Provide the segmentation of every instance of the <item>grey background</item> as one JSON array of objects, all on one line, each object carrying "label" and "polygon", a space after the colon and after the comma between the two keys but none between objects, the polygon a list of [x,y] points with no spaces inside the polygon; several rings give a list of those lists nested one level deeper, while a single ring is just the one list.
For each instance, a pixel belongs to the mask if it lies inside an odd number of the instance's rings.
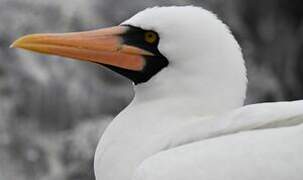
[{"label": "grey background", "polygon": [[97,65],[82,62],[61,60],[63,58],[46,56],[8,48],[11,42],[22,35],[41,32],[64,32],[94,29],[118,24],[144,8],[159,5],[179,5],[192,4],[204,7],[216,13],[231,29],[242,47],[248,68],[249,84],[247,104],[261,102],[303,99],[303,24],[302,20],[303,12],[303,0],[297,0],[199,0],[186,1],[181,0],[56,0],[0,0],[0,180],[85,180],[94,179],[93,172],[93,155],[98,139],[109,122],[122,108],[129,103],[133,95],[129,81]]}]

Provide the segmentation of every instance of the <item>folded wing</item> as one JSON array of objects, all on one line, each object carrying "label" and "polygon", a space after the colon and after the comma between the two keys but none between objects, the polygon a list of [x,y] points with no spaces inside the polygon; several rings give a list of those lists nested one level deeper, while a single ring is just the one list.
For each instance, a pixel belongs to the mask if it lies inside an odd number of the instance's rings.
[{"label": "folded wing", "polygon": [[[135,173],[134,180],[181,180],[185,179],[198,180],[204,179],[219,180],[246,180],[265,179],[286,180],[290,179],[295,180],[299,180],[303,179],[303,101],[297,101],[293,102],[267,103],[247,106],[215,118],[211,118],[204,120],[192,119],[192,123],[175,130],[171,135],[172,138],[164,150],[148,158],[140,165]],[[184,132],[182,136],[178,133]]]}]

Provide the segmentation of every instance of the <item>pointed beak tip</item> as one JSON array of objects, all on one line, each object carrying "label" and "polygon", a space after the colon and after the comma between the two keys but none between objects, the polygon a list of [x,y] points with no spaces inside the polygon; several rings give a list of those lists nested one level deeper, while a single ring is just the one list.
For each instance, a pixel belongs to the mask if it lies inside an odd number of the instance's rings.
[{"label": "pointed beak tip", "polygon": [[9,47],[10,48],[17,48],[17,44],[15,40]]},{"label": "pointed beak tip", "polygon": [[18,47],[18,43],[20,39],[19,37],[17,40],[13,41],[13,43],[10,43],[12,44],[8,47],[11,48],[17,48]]},{"label": "pointed beak tip", "polygon": [[14,41],[9,47],[10,48],[20,48],[23,42],[26,37],[27,36],[22,36],[24,37],[21,37]]},{"label": "pointed beak tip", "polygon": [[10,48],[21,48],[25,45],[27,45],[29,43],[33,43],[37,40],[37,36],[39,35],[35,34],[30,34],[32,35],[28,35],[22,36],[15,40],[10,46]]}]

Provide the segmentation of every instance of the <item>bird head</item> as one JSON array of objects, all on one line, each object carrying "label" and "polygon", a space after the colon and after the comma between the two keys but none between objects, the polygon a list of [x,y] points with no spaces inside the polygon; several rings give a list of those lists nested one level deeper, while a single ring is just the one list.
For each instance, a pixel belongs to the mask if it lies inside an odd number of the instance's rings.
[{"label": "bird head", "polygon": [[234,98],[232,106],[240,106],[243,102],[246,89],[246,72],[240,48],[236,41],[225,24],[220,21],[213,13],[198,7],[188,6],[176,6],[174,7],[159,7],[149,8],[140,12],[119,25],[115,27],[83,32],[78,32],[58,34],[35,34],[22,37],[13,43],[11,47],[21,48],[41,53],[61,56],[100,64],[124,76],[133,81],[139,94],[143,91],[145,96],[155,97],[155,94],[167,96],[174,95],[194,94],[206,97],[215,97],[209,101],[220,101]]}]

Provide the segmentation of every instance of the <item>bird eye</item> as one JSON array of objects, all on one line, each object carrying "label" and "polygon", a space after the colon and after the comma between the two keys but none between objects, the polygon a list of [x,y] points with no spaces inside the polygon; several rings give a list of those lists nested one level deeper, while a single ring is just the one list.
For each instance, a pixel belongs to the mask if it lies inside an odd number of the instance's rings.
[{"label": "bird eye", "polygon": [[145,41],[149,43],[153,43],[156,42],[158,37],[157,36],[154,32],[148,31],[150,32],[146,32],[145,35]]}]

